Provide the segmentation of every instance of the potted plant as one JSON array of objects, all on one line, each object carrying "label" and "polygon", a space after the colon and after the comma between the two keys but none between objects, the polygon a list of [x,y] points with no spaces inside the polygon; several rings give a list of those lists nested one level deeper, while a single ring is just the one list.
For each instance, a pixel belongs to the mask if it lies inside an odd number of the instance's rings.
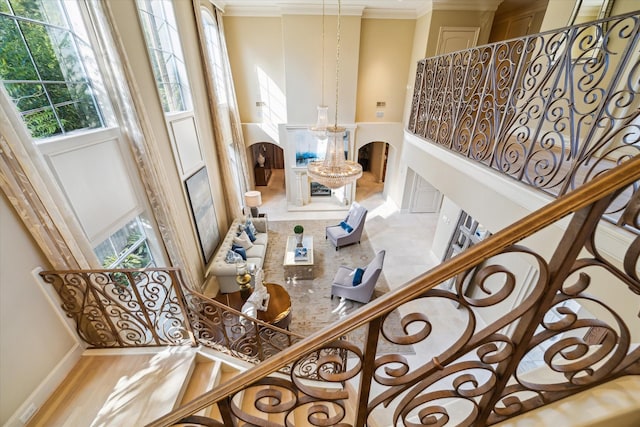
[{"label": "potted plant", "polygon": [[295,225],[293,230],[296,237],[297,246],[302,246],[303,236],[304,227],[298,224],[299,225]]}]

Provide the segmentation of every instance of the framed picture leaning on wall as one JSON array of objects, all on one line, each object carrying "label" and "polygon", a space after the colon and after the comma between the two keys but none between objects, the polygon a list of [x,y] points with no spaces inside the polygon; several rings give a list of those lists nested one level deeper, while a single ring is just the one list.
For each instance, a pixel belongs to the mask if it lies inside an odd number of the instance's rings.
[{"label": "framed picture leaning on wall", "polygon": [[215,211],[206,167],[203,167],[185,180],[186,190],[192,212],[201,250],[205,264],[210,260],[216,248],[219,241],[219,233]]}]

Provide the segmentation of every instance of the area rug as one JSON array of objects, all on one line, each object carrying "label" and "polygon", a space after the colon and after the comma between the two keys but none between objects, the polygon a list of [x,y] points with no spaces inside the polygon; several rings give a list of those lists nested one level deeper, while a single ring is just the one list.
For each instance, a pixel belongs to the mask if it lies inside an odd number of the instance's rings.
[{"label": "area rug", "polygon": [[[343,247],[336,251],[334,246],[325,238],[325,227],[340,222],[335,220],[324,220],[310,221],[269,221],[269,242],[264,264],[265,281],[280,284],[286,288],[292,299],[292,316],[289,328],[291,331],[304,336],[308,336],[347,317],[363,305],[358,302],[346,300],[341,305],[338,297],[331,298],[331,286],[332,280],[339,266],[364,267],[374,258],[375,253],[366,235],[366,229],[362,236],[361,243]],[[293,227],[297,224],[304,226],[304,236],[314,236],[314,280],[303,280],[293,277],[285,277],[283,263],[287,237],[293,234]],[[414,354],[412,346],[397,346],[380,337],[378,353],[387,353]],[[392,312],[385,323],[385,331],[395,335],[402,335],[398,313]],[[385,278],[384,270],[377,281],[373,299],[389,291],[389,287]],[[364,344],[365,328],[360,328],[350,333],[347,339],[359,344]]]}]

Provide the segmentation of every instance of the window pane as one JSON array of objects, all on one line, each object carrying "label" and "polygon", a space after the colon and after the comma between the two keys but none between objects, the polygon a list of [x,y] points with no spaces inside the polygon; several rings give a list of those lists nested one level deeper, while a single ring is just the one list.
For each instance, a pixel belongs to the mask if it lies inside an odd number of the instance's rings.
[{"label": "window pane", "polygon": [[143,268],[155,265],[148,245],[146,236],[140,220],[137,218],[130,222],[125,226],[113,234],[107,239],[93,249],[104,268]]},{"label": "window pane", "polygon": [[164,0],[138,0],[137,3],[141,22],[144,32],[146,43],[163,109],[166,113],[190,110],[192,108],[191,97],[185,65],[173,9],[171,2]]},{"label": "window pane", "polygon": [[62,130],[52,108],[50,107],[46,107],[38,110],[32,110],[23,114],[22,118],[34,138],[45,137],[61,133]]},{"label": "window pane", "polygon": [[14,103],[20,112],[28,112],[31,110],[43,108],[49,106],[49,101],[45,93],[44,86],[38,83],[5,83],[5,87],[8,93],[12,98]]},{"label": "window pane", "polygon": [[[91,70],[93,79],[102,87],[99,81],[100,77],[92,51],[86,48],[88,44],[72,32],[67,16],[73,17],[74,29],[82,25],[77,3],[73,2],[30,0],[0,0],[6,14],[0,16],[0,77],[34,138],[41,138],[80,129],[92,129],[105,125],[101,110],[96,100],[93,82],[87,74],[87,66]],[[106,100],[101,104],[111,111]],[[86,30],[81,30],[79,35],[86,37]]]},{"label": "window pane", "polygon": [[9,3],[10,3],[15,15],[41,21],[45,20],[42,12],[40,8],[40,2],[36,0],[10,0]]},{"label": "window pane", "polygon": [[62,85],[47,85],[46,87],[50,94],[52,102],[55,104],[56,112],[65,132],[69,132],[78,129],[88,129],[97,128],[101,126],[99,114],[96,107],[93,103],[93,99],[90,88],[87,84],[64,84]]},{"label": "window pane", "polygon": [[[38,71],[40,80],[59,81],[65,79],[60,69],[60,64],[53,48],[52,41],[46,29],[43,25],[26,22],[20,22],[19,25],[26,41],[30,53]],[[56,31],[50,32],[55,35]]]}]

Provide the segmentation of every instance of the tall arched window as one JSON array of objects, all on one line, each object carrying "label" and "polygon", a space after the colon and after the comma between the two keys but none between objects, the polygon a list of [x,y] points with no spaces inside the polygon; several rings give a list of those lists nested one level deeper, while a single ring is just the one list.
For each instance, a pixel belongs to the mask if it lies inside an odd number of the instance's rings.
[{"label": "tall arched window", "polygon": [[231,79],[228,73],[228,64],[218,22],[208,9],[201,8],[202,25],[207,53],[209,76],[213,84],[213,96],[215,100],[218,129],[218,135],[226,149],[230,166],[227,170],[230,177],[230,181],[234,187],[235,194],[243,194],[246,186],[242,181],[240,174],[244,169],[242,166],[241,155],[238,151],[238,147],[234,140],[231,117],[229,99],[230,88],[229,87]]}]

